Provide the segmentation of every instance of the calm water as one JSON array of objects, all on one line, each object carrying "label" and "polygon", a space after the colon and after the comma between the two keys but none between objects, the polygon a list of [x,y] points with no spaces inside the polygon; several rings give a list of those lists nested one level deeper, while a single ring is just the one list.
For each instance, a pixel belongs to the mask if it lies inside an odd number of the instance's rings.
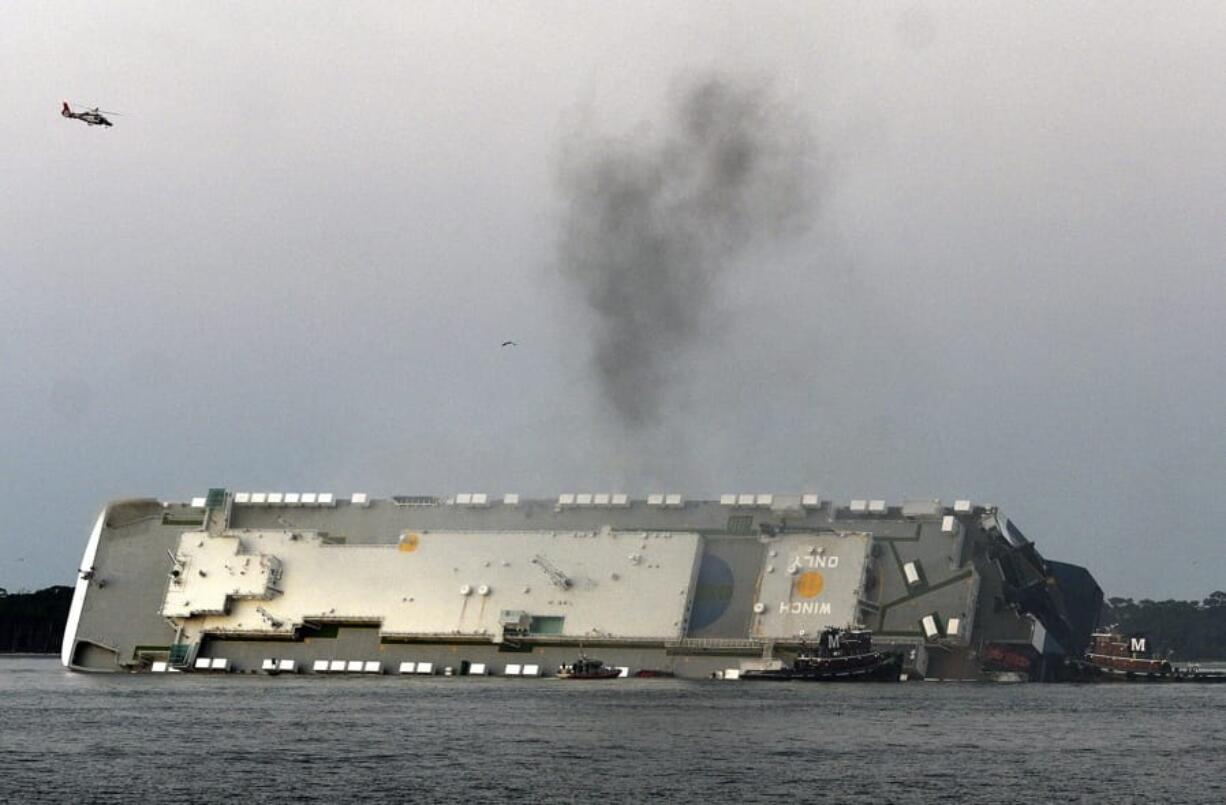
[{"label": "calm water", "polygon": [[350,801],[360,799],[438,801],[635,801],[645,799],[743,801],[921,802],[947,798],[976,802],[1226,802],[1226,686],[1059,686],[926,683],[847,686],[634,680],[580,683],[554,680],[159,676],[69,675],[50,659],[0,658],[0,798],[6,801]]}]

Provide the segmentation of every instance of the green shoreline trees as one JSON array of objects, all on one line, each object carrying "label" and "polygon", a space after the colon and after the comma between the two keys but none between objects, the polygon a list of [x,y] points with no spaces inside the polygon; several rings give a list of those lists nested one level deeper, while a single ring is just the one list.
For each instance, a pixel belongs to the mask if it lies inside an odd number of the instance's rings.
[{"label": "green shoreline trees", "polygon": [[1114,625],[1121,633],[1143,635],[1149,638],[1151,647],[1159,655],[1170,653],[1176,661],[1215,660],[1226,660],[1226,592],[1216,590],[1200,602],[1172,600],[1156,601],[1148,599],[1110,598],[1101,623],[1105,626]]},{"label": "green shoreline trees", "polygon": [[59,653],[74,589],[66,586],[54,586],[34,592],[7,593],[0,588],[0,653]]}]

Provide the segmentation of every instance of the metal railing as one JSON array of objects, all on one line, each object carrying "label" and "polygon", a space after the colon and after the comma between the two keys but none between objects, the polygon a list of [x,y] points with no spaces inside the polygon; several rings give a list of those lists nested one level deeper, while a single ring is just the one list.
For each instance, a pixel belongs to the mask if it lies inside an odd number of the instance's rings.
[{"label": "metal railing", "polygon": [[761,650],[768,641],[754,639],[700,638],[683,638],[665,642],[666,648],[705,650],[718,650],[741,649],[753,651]]}]

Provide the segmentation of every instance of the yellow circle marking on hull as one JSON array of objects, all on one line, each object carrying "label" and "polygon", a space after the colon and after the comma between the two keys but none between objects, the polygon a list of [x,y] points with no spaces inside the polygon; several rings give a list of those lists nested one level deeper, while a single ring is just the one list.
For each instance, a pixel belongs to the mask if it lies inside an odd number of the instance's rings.
[{"label": "yellow circle marking on hull", "polygon": [[816,571],[806,571],[798,576],[795,583],[795,594],[803,598],[813,598],[817,596],[822,592],[824,585],[824,580],[821,574]]}]

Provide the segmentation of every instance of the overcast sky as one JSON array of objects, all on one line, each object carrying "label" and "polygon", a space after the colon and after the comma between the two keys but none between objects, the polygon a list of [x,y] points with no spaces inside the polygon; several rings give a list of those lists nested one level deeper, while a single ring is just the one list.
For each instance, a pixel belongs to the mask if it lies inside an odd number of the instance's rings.
[{"label": "overcast sky", "polygon": [[[71,582],[93,518],[109,498],[141,496],[183,500],[219,485],[230,489],[394,493],[618,491],[687,493],[819,491],[826,498],[963,497],[1000,504],[1047,557],[1088,565],[1109,595],[1192,598],[1226,587],[1224,426],[1226,277],[1226,15],[1219,4],[751,3],[78,4],[0,3],[0,585],[13,589]],[[558,263],[569,210],[559,177],[566,145],[665,141],[678,88],[709,75],[757,86],[809,133],[810,222],[797,234],[720,251],[727,264],[695,304],[696,339],[655,356],[666,382],[650,421],[626,424],[604,393],[591,361],[602,323]],[[106,130],[59,117],[63,99],[122,112]]]}]

